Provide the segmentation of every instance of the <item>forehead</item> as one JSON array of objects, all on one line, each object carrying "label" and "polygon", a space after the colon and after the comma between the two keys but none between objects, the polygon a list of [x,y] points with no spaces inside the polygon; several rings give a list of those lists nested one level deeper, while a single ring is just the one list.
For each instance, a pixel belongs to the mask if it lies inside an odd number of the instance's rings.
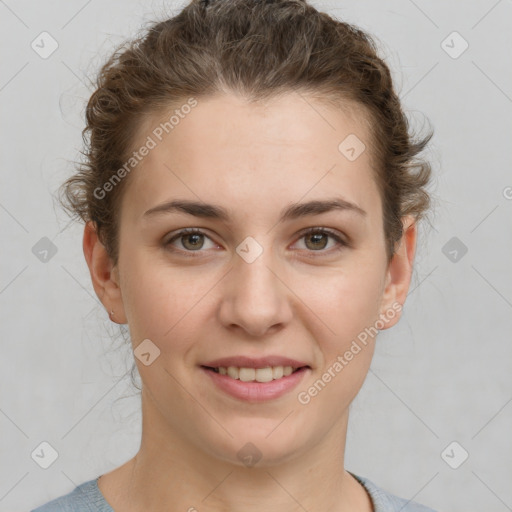
[{"label": "forehead", "polygon": [[[122,206],[134,219],[159,202],[175,197],[227,203],[231,209],[239,208],[251,212],[274,205],[279,211],[284,202],[296,202],[306,195],[309,200],[331,195],[340,195],[368,210],[380,200],[371,165],[370,141],[364,113],[351,105],[341,109],[299,93],[289,93],[263,102],[251,102],[233,94],[222,94],[206,98],[197,98],[195,106],[181,110],[175,106],[169,111],[155,113],[144,121],[134,146],[138,147],[150,138],[154,141],[154,146],[131,173]],[[354,151],[347,153],[347,144],[357,152],[354,160]]]}]

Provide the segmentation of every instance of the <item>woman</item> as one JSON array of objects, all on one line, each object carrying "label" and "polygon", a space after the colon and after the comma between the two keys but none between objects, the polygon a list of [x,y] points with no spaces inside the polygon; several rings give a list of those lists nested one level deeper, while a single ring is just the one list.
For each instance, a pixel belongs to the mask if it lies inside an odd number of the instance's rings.
[{"label": "woman", "polygon": [[343,469],[349,406],[363,384],[371,363],[377,332],[397,324],[409,287],[415,252],[418,222],[428,209],[430,166],[417,158],[430,136],[413,142],[386,64],[378,57],[370,36],[317,10],[302,0],[263,1],[251,0],[193,1],[173,18],[155,24],[141,37],[115,53],[102,69],[87,109],[87,160],[63,186],[68,208],[85,222],[83,246],[94,289],[115,323],[128,324],[136,364],[142,380],[142,437],[139,453],[120,467],[76,488],[74,492],[40,507],[37,512],[60,510],[143,511],[359,511],[429,511],[426,507],[389,494],[367,479]]}]

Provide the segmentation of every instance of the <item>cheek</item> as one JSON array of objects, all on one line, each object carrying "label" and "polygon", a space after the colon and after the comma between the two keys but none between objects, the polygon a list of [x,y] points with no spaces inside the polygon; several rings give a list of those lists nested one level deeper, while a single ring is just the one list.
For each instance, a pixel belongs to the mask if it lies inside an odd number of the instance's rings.
[{"label": "cheek", "polygon": [[142,272],[134,269],[126,283],[123,298],[127,303],[127,316],[133,338],[150,338],[157,343],[173,337],[173,333],[179,331],[199,301],[209,288],[201,284],[196,280],[177,271],[152,266]]},{"label": "cheek", "polygon": [[340,349],[366,328],[373,325],[379,314],[379,308],[382,290],[382,280],[379,269],[366,265],[361,265],[357,268],[345,267],[313,279],[301,277],[294,281],[294,292],[301,298],[317,319],[315,323],[322,332],[318,332],[317,340],[326,340],[330,350]]},{"label": "cheek", "polygon": [[374,352],[376,332],[373,328],[378,317],[380,297],[380,276],[377,271],[369,271],[346,273],[326,280],[323,287],[316,287],[313,293],[309,292],[307,304],[318,318],[314,323],[313,335],[318,343],[318,355],[321,362],[316,378],[300,389],[297,398],[299,404],[314,417],[329,418],[328,423],[335,422],[356,396],[366,378]]}]

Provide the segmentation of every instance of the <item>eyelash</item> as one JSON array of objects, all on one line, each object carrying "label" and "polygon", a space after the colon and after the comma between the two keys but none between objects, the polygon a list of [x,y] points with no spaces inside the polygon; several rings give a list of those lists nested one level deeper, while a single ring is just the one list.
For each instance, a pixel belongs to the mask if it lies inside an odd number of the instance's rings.
[{"label": "eyelash", "polygon": [[[324,234],[329,236],[335,240],[338,244],[338,247],[330,250],[321,250],[315,251],[306,249],[306,252],[313,253],[320,253],[320,255],[330,254],[341,250],[349,246],[349,243],[342,239],[337,233],[326,228],[314,227],[316,228],[310,228],[300,233],[299,240],[309,235],[320,234]],[[199,257],[203,251],[201,250],[194,251],[178,249],[174,248],[171,243],[184,236],[192,234],[204,235],[206,238],[210,238],[208,235],[199,229],[195,228],[185,228],[164,243],[164,246],[174,253],[181,253],[189,257]],[[193,253],[198,253],[197,255]]]}]

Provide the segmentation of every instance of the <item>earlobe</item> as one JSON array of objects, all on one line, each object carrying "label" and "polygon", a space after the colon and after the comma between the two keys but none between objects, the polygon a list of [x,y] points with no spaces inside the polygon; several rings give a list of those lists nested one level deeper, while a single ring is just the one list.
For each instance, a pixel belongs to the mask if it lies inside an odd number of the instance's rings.
[{"label": "earlobe", "polygon": [[[400,312],[405,302],[409,288],[413,268],[417,236],[417,226],[415,220],[412,216],[406,216],[403,220],[403,234],[397,249],[390,262],[386,274],[386,281],[381,303],[381,317],[391,310]],[[393,320],[389,322],[385,325],[384,329],[388,328],[396,324],[400,318],[400,314],[396,315],[393,312]]]},{"label": "earlobe", "polygon": [[84,227],[83,246],[84,255],[89,269],[93,286],[98,297],[106,309],[111,319],[117,323],[127,323],[124,309],[119,281],[118,268],[113,266],[112,262],[105,248],[99,239],[93,221],[88,221]]}]

